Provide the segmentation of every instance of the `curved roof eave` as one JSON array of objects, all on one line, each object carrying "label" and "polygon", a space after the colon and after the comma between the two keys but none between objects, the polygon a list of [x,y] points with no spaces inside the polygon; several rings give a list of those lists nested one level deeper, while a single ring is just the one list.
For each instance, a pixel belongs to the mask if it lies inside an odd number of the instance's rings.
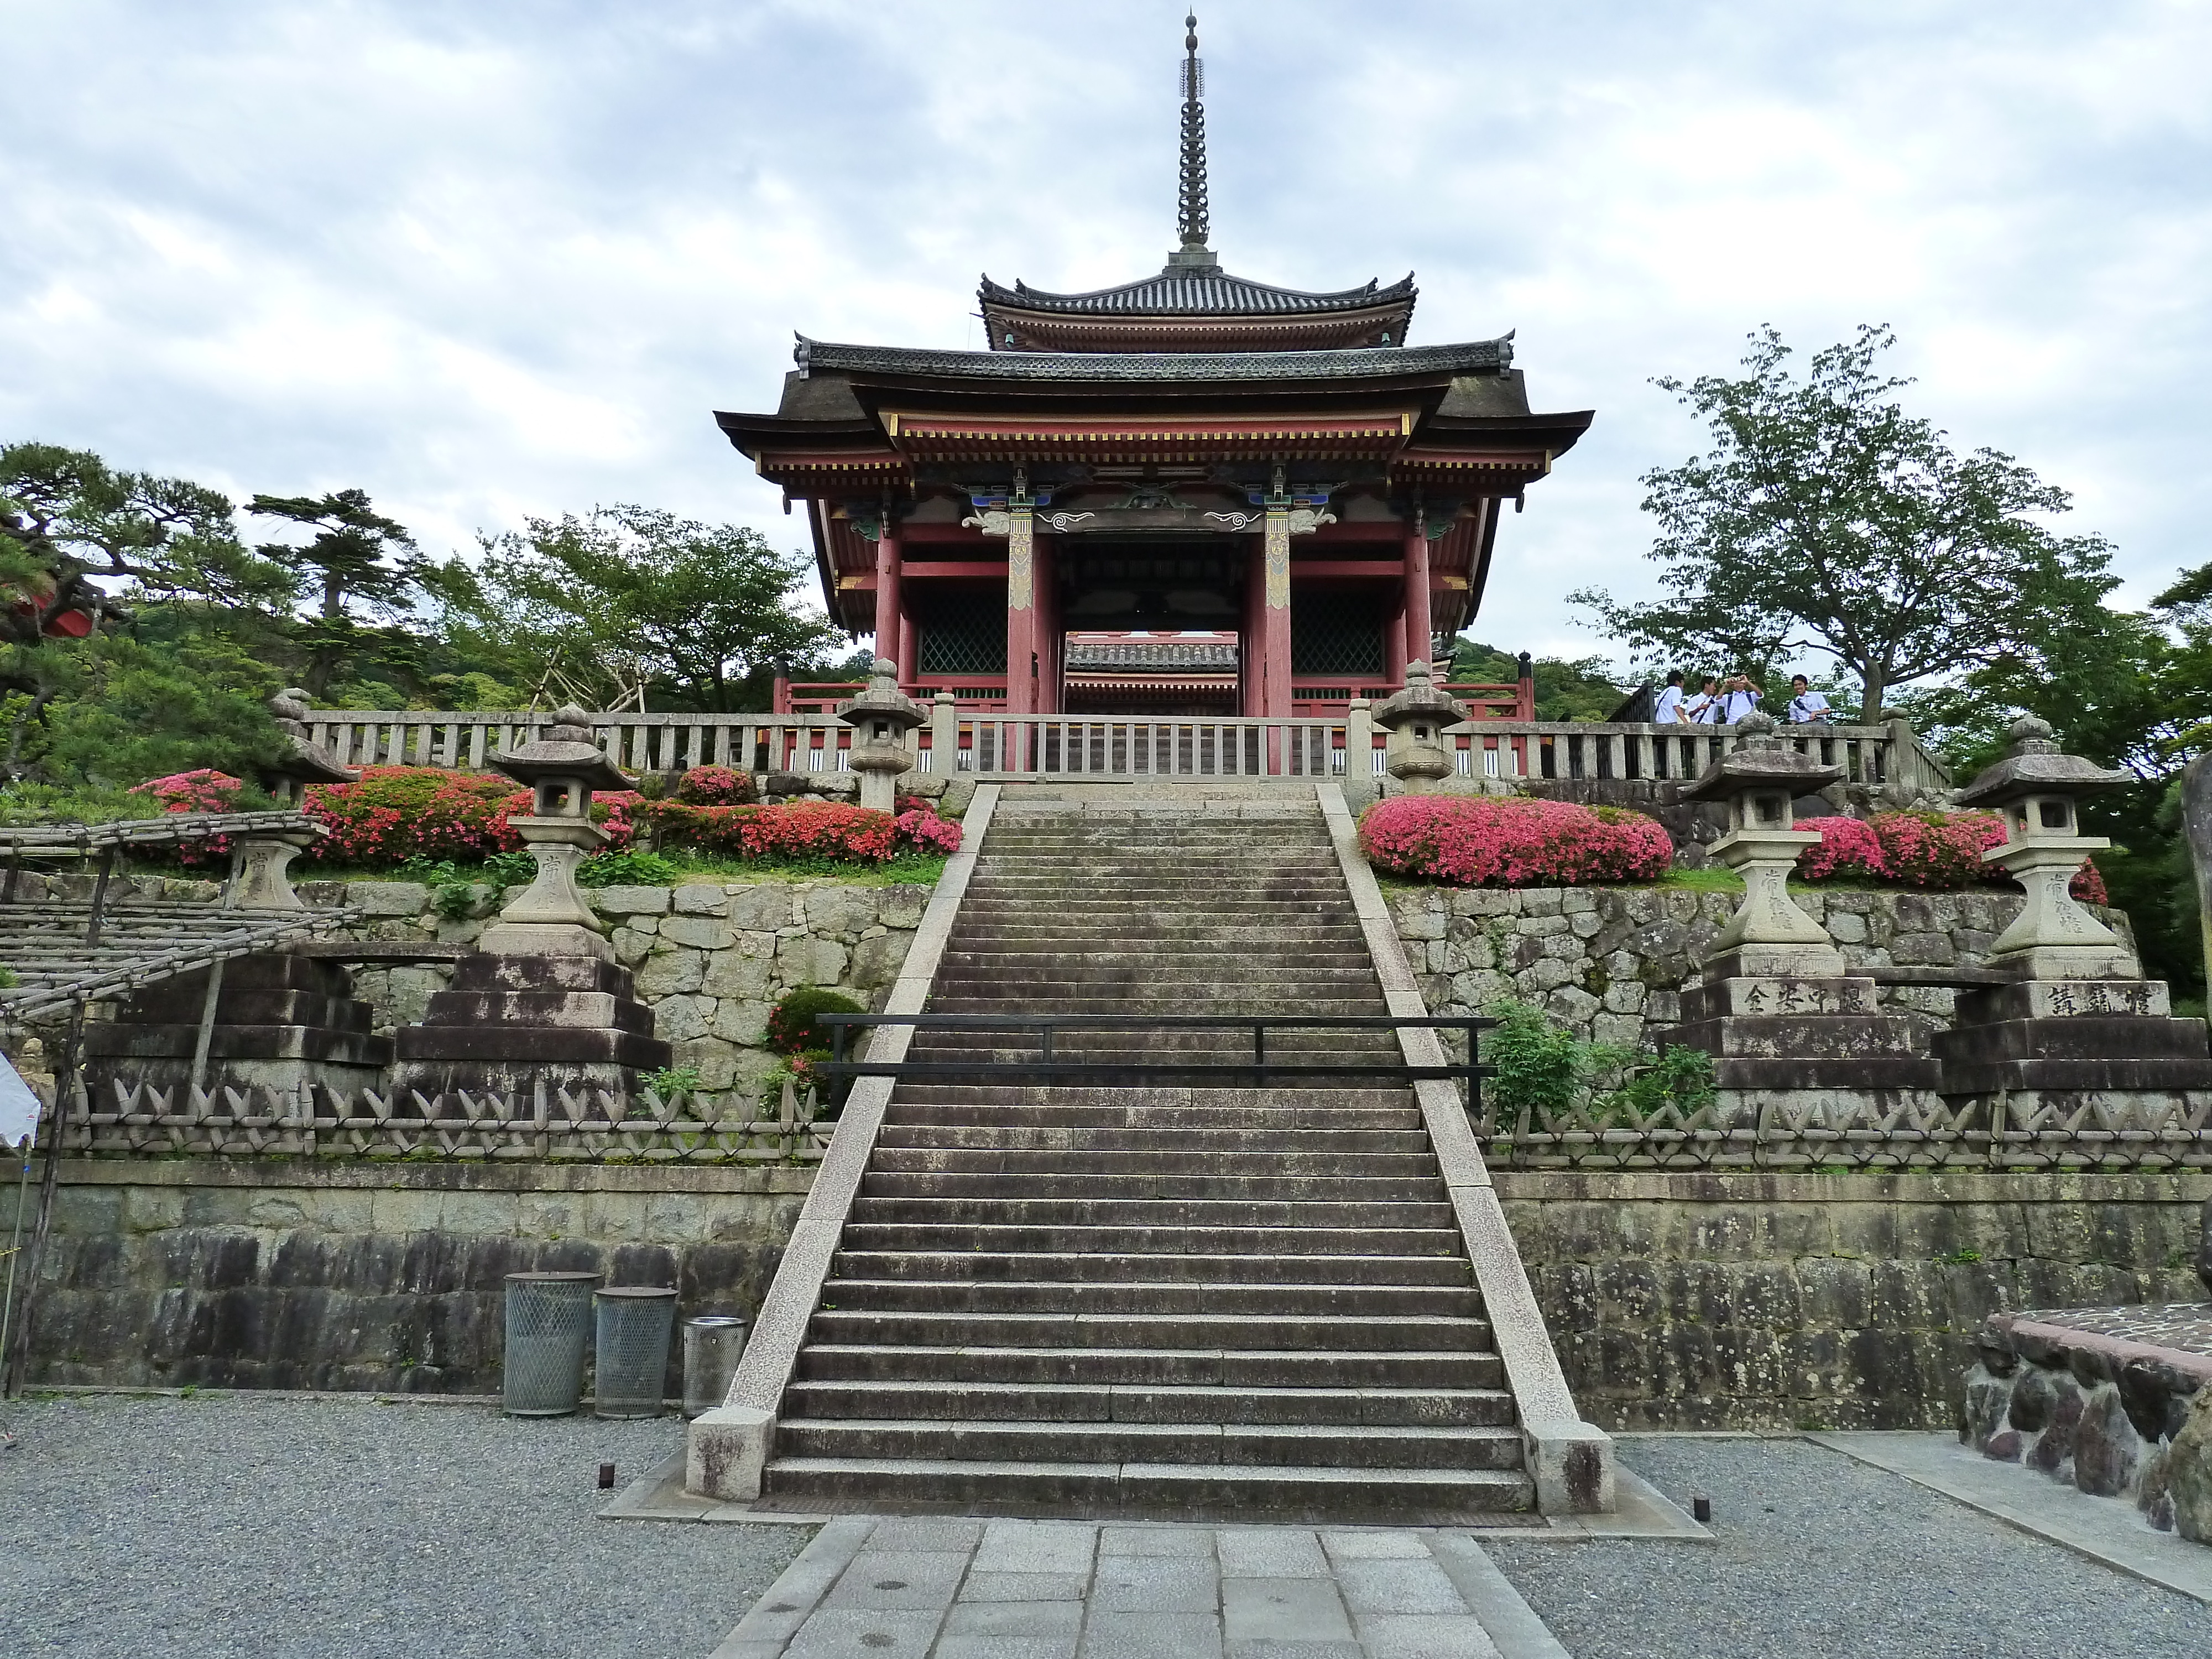
[{"label": "curved roof eave", "polygon": [[1401,302],[1411,304],[1417,295],[1413,272],[1387,288],[1373,279],[1360,288],[1324,293],[1288,289],[1206,267],[1175,268],[1127,283],[1083,293],[1062,294],[1035,289],[1018,281],[1011,289],[983,275],[977,294],[981,304],[1033,312],[1115,316],[1243,316],[1320,314]]}]

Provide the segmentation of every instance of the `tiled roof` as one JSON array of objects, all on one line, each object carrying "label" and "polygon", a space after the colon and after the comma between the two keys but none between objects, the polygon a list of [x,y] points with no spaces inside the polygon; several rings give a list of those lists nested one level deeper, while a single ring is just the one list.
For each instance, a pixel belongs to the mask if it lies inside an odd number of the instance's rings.
[{"label": "tiled roof", "polygon": [[793,357],[802,372],[839,371],[996,380],[1089,381],[1323,380],[1503,371],[1512,361],[1511,338],[1419,347],[1378,347],[1316,351],[1181,353],[955,352],[819,342],[800,336]]},{"label": "tiled roof", "polygon": [[1209,268],[1173,269],[1133,283],[1086,293],[1066,295],[1033,289],[1018,281],[1011,289],[983,276],[979,291],[981,302],[1034,311],[1106,316],[1235,316],[1314,314],[1350,311],[1413,300],[1416,295],[1413,274],[1385,288],[1372,279],[1362,288],[1331,293],[1310,293],[1279,288]]}]

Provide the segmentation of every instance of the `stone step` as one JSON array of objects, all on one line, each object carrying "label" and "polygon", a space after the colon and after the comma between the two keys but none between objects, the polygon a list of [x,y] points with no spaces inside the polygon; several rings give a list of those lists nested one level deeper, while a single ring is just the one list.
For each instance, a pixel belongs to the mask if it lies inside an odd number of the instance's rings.
[{"label": "stone step", "polygon": [[1167,1085],[1132,1087],[1065,1084],[1024,1086],[994,1085],[930,1084],[902,1085],[915,1099],[927,1098],[947,1103],[1052,1106],[1164,1106],[1279,1107],[1286,1111],[1301,1112],[1333,1107],[1413,1107],[1413,1097],[1406,1084],[1346,1082],[1307,1086],[1285,1084],[1266,1086]]},{"label": "stone step", "polygon": [[[1152,994],[1147,986],[1117,993],[1108,986],[1085,987],[1082,996],[1069,995],[1059,1012],[1126,1014],[1134,1018],[1179,1014],[1317,1020],[1349,1017],[1379,1018],[1388,1012],[1380,995],[1300,996],[1298,986],[1219,988],[1194,1006],[1194,999],[1171,993]],[[1051,1012],[1023,995],[1018,982],[1009,975],[1003,992],[989,994],[958,990],[931,994],[927,1011],[935,1013],[1019,1014]],[[1200,1037],[1220,1036],[1194,1028],[1158,1033],[1162,1036]],[[1060,1035],[1072,1044],[1088,1034],[1073,1031]],[[1279,1033],[1286,1037],[1301,1034],[1293,1027]],[[1278,1032],[1268,1032],[1271,1046]]]},{"label": "stone step", "polygon": [[864,1192],[854,1199],[849,1213],[855,1223],[875,1224],[1147,1228],[1330,1230],[1370,1228],[1396,1230],[1450,1229],[1454,1212],[1440,1190],[1434,1202],[1400,1200],[1370,1203],[1303,1200],[1112,1198],[1026,1198],[1015,1196],[874,1197]]},{"label": "stone step", "polygon": [[1006,1312],[817,1309],[809,1327],[811,1339],[831,1344],[875,1346],[936,1346],[952,1340],[1000,1346],[1158,1348],[1176,1342],[1246,1351],[1486,1351],[1491,1345],[1491,1327],[1481,1319],[1455,1316],[1411,1316],[1387,1317],[1204,1314]]},{"label": "stone step", "polygon": [[1429,1471],[1519,1469],[1522,1462],[1519,1430],[1498,1425],[1364,1425],[1054,1421],[784,1418],[776,1425],[777,1457],[968,1462],[1098,1463],[1142,1462],[1252,1467],[1304,1466]]},{"label": "stone step", "polygon": [[857,1345],[809,1341],[798,1356],[799,1374],[807,1381],[900,1381],[1123,1388],[1200,1387],[1225,1389],[1463,1390],[1504,1388],[1504,1364],[1496,1352],[1480,1349],[1375,1352],[1206,1349],[1188,1346],[1154,1348]]},{"label": "stone step", "polygon": [[957,1279],[939,1281],[842,1277],[824,1283],[823,1306],[842,1311],[899,1311],[1150,1316],[1218,1314],[1286,1318],[1407,1316],[1475,1318],[1481,1313],[1480,1298],[1471,1287],[1363,1284],[1332,1284],[1152,1281],[1133,1272],[1122,1281]]},{"label": "stone step", "polygon": [[900,1102],[893,1100],[890,1121],[902,1125],[1078,1130],[1085,1128],[1156,1132],[1190,1131],[1311,1132],[1419,1132],[1423,1127],[1419,1109],[1411,1105],[1388,1107],[1285,1107],[1061,1105],[942,1100]]},{"label": "stone step", "polygon": [[871,1179],[878,1175],[1043,1178],[1079,1175],[1087,1177],[1171,1177],[1188,1180],[1252,1178],[1307,1178],[1431,1182],[1439,1179],[1436,1158],[1424,1152],[1349,1152],[1336,1148],[1301,1152],[1269,1150],[1244,1152],[1200,1152],[1176,1146],[1146,1151],[1066,1146],[1046,1151],[1023,1151],[994,1145],[974,1147],[917,1146],[880,1140],[870,1164]]},{"label": "stone step", "polygon": [[1113,1168],[1112,1160],[1124,1156],[1147,1163],[1212,1155],[1223,1160],[1264,1159],[1289,1170],[1334,1167],[1363,1159],[1416,1160],[1428,1168],[1435,1167],[1425,1134],[1416,1129],[1397,1131],[1277,1130],[1176,1130],[1043,1127],[1022,1125],[922,1124],[888,1121],[878,1135],[877,1168],[915,1167],[902,1161],[915,1155],[995,1155],[1012,1160],[1036,1158],[1053,1167],[1071,1167],[1070,1154]]},{"label": "stone step", "polygon": [[1441,1176],[1435,1170],[1404,1175],[1296,1174],[1273,1170],[1261,1175],[1222,1172],[1097,1171],[1079,1168],[1049,1173],[1029,1172],[872,1170],[864,1177],[860,1194],[869,1199],[957,1199],[1094,1201],[1194,1200],[1270,1205],[1321,1200],[1337,1206],[1442,1202],[1446,1196]]},{"label": "stone step", "polygon": [[[1205,952],[1147,946],[1140,941],[1106,942],[1054,947],[978,950],[964,945],[948,949],[940,959],[940,976],[985,965],[1024,975],[1061,969],[1071,971],[1096,964],[1107,968],[1155,969],[1187,973],[1195,977],[1221,978],[1243,972],[1245,964],[1240,953],[1229,950]],[[1280,969],[1312,969],[1370,972],[1348,951],[1330,945],[1270,950],[1268,965]]]},{"label": "stone step", "polygon": [[1533,1486],[1516,1470],[1405,1470],[1382,1483],[1358,1468],[1125,1463],[1121,1465],[779,1458],[767,1466],[766,1491],[798,1510],[818,1504],[858,1502],[893,1505],[907,1512],[1165,1520],[1331,1523],[1449,1524],[1533,1509]]},{"label": "stone step", "polygon": [[839,1249],[831,1271],[840,1278],[854,1279],[999,1282],[1116,1283],[1127,1279],[1152,1284],[1274,1281],[1301,1285],[1429,1285],[1465,1290],[1472,1286],[1472,1273],[1465,1261],[1435,1255],[1097,1255],[1073,1252],[986,1254],[906,1250]]},{"label": "stone step", "polygon": [[1097,1225],[1072,1222],[910,1222],[878,1218],[848,1220],[841,1239],[841,1247],[855,1251],[908,1250],[1006,1254],[1095,1253],[1113,1255],[1184,1254],[1201,1255],[1413,1255],[1452,1257],[1461,1255],[1460,1233],[1454,1228],[1367,1224],[1332,1228],[1263,1225]]},{"label": "stone step", "polygon": [[936,1419],[959,1421],[1100,1422],[1198,1424],[1317,1424],[1442,1426],[1510,1425],[1516,1420],[1510,1396],[1504,1389],[1296,1389],[938,1382],[857,1378],[795,1383],[786,1401],[793,1416],[808,1419]]}]

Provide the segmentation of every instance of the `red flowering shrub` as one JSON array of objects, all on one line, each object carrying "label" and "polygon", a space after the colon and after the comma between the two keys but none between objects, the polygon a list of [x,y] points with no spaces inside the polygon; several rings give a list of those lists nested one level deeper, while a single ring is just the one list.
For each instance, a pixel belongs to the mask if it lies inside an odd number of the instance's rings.
[{"label": "red flowering shrub", "polygon": [[1637,812],[1530,799],[1443,796],[1402,796],[1377,803],[1363,814],[1359,825],[1362,847],[1372,864],[1388,872],[1465,885],[1515,887],[1656,879],[1670,867],[1673,850],[1668,835],[1656,821]]},{"label": "red flowering shrub", "polygon": [[493,773],[465,773],[418,767],[368,767],[356,783],[314,785],[307,789],[304,809],[327,829],[315,854],[321,860],[373,866],[399,864],[412,857],[470,862],[520,848],[520,840],[505,822],[510,811],[527,809],[527,798],[507,777]]},{"label": "red flowering shrub", "polygon": [[900,849],[927,854],[951,854],[959,851],[963,836],[959,823],[940,817],[927,803],[900,811],[894,820]]},{"label": "red flowering shrub", "polygon": [[1825,817],[1798,820],[1796,826],[1800,830],[1818,832],[1822,837],[1820,846],[1807,848],[1798,858],[1795,874],[1803,881],[1852,880],[1879,881],[1887,876],[1887,869],[1884,850],[1871,825],[1864,820],[1845,817]]},{"label": "red flowering shrub", "polygon": [[[1891,812],[1863,820],[1841,816],[1799,820],[1797,828],[1820,832],[1823,841],[1799,855],[1795,874],[1805,882],[1864,881],[1927,889],[1957,889],[1977,885],[2012,885],[2011,878],[1996,866],[1982,862],[1982,852],[2003,844],[2006,836],[2002,818],[1984,811],[1951,814]],[[2075,897],[2090,902],[2109,902],[2101,877],[2092,861],[2086,860],[2069,886]]]},{"label": "red flowering shrub", "polygon": [[[222,812],[240,809],[240,796],[244,788],[243,781],[210,768],[160,777],[132,787],[127,793],[149,796],[161,815]],[[173,850],[175,860],[185,866],[228,860],[234,848],[231,836],[217,836],[182,844]],[[169,856],[167,849],[154,855],[158,858]]]},{"label": "red flowering shrub", "polygon": [[724,805],[750,804],[757,799],[755,781],[750,773],[726,767],[711,765],[695,767],[684,773],[677,786],[675,798],[678,802],[696,805]]},{"label": "red flowering shrub", "polygon": [[[319,860],[375,867],[397,865],[413,858],[468,863],[520,848],[521,840],[507,821],[510,815],[528,813],[532,797],[503,775],[417,767],[369,767],[356,783],[313,786],[306,792],[305,810],[327,827],[314,854]],[[636,831],[631,811],[640,800],[633,792],[606,792],[594,797],[591,817],[610,837],[605,851],[618,852],[628,848]]]},{"label": "red flowering shrub", "polygon": [[892,815],[847,804],[824,801],[799,801],[780,805],[696,805],[666,801],[640,804],[635,815],[653,824],[664,844],[692,846],[737,858],[782,860],[820,858],[836,861],[884,862],[896,852],[897,825]]},{"label": "red flowering shrub", "polygon": [[131,787],[127,793],[149,795],[162,815],[196,812],[217,812],[234,810],[243,784],[240,780],[212,769],[201,769],[153,779]]}]

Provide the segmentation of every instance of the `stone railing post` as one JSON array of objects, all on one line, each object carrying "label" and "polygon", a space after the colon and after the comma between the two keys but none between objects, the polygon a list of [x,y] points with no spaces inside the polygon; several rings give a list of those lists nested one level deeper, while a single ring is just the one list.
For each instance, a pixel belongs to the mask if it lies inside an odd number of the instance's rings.
[{"label": "stone railing post", "polygon": [[930,712],[932,769],[939,775],[949,777],[958,769],[959,721],[956,695],[950,690],[940,690],[934,696]]}]

